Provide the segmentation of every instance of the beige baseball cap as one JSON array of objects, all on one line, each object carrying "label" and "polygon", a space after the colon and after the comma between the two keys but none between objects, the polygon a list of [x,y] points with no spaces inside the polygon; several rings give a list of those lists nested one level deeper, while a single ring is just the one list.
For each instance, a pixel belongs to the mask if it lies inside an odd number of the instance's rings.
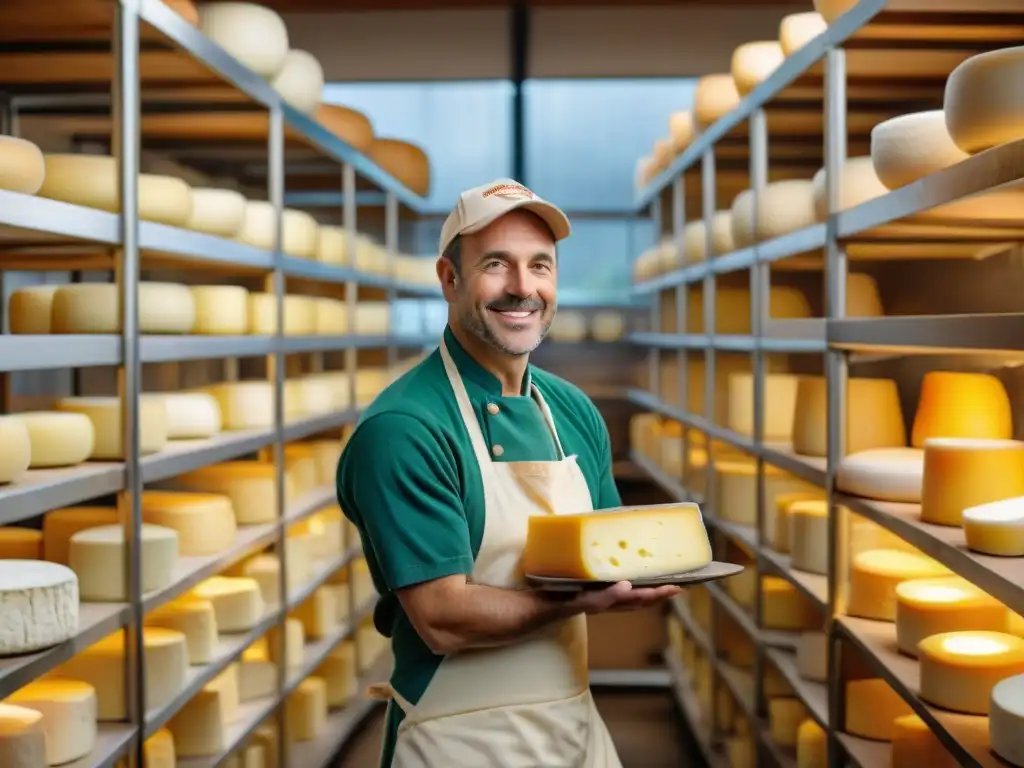
[{"label": "beige baseball cap", "polygon": [[445,250],[457,236],[480,231],[499,218],[514,210],[525,209],[537,214],[551,229],[556,241],[569,237],[571,229],[568,218],[560,208],[540,198],[525,186],[512,179],[500,179],[465,191],[460,196],[457,204],[444,223],[440,237],[439,254],[443,254]]}]

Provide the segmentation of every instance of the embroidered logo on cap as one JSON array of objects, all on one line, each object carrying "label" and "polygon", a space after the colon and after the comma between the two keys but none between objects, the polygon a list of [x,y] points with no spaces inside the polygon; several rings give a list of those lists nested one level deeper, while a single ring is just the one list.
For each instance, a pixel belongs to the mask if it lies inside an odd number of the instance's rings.
[{"label": "embroidered logo on cap", "polygon": [[482,194],[483,199],[494,195],[509,200],[524,199],[535,199],[534,193],[522,184],[512,184],[502,184],[496,185],[486,190]]}]

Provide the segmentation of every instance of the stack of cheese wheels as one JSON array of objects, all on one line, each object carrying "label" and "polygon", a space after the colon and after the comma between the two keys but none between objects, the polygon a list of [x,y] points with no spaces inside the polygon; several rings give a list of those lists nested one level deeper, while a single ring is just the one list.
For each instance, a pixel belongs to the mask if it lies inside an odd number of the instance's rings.
[{"label": "stack of cheese wheels", "polygon": [[1024,441],[969,438],[931,438],[925,441],[921,518],[923,522],[951,526],[961,526],[963,509],[1024,495]]},{"label": "stack of cheese wheels", "polygon": [[324,77],[323,69],[316,57],[304,50],[291,49],[287,52],[283,65],[278,73],[270,80],[270,84],[283,100],[305,114],[315,114],[319,106],[323,95]]},{"label": "stack of cheese wheels", "polygon": [[974,715],[988,715],[993,687],[1002,679],[1024,673],[1024,639],[999,631],[955,631],[928,636],[919,642],[918,649],[920,664],[920,695],[923,700],[940,708]]},{"label": "stack of cheese wheels", "polygon": [[[39,196],[114,213],[120,213],[117,161],[115,157],[103,155],[65,154],[44,154],[45,177],[38,191]],[[184,181],[174,177],[141,173],[138,178],[138,213],[141,220],[182,227],[187,226],[192,215],[194,203],[190,186]]]},{"label": "stack of cheese wheels", "polygon": [[698,81],[694,97],[694,105],[693,110],[696,123],[700,129],[705,129],[737,107],[742,99],[731,74],[712,74],[701,77]]},{"label": "stack of cheese wheels", "polygon": [[[839,170],[839,190],[838,211],[846,210],[886,194],[890,191],[881,181],[875,171],[871,156],[847,158]],[[821,168],[812,178],[812,193],[815,218],[819,221],[825,221],[829,214],[826,185],[826,168]]]},{"label": "stack of cheese wheels", "polygon": [[896,588],[896,610],[895,619],[898,649],[913,658],[918,655],[918,645],[923,639],[932,635],[961,630],[1000,631],[1006,629],[1006,606],[960,576],[948,576],[939,578],[914,579],[902,582]]},{"label": "stack of cheese wheels", "polygon": [[924,765],[930,768],[958,768],[959,764],[939,740],[934,731],[915,713],[898,717],[893,721],[891,759],[892,768],[917,768]]},{"label": "stack of cheese wheels", "polygon": [[[683,261],[688,264],[706,260],[709,254],[708,245],[707,229],[703,219],[697,219],[686,224],[683,229]],[[714,256],[729,253],[735,250],[732,226],[732,215],[730,211],[716,211],[712,217],[711,246],[710,255]]]},{"label": "stack of cheese wheels", "polygon": [[[847,404],[846,453],[856,453],[876,448],[903,447],[906,443],[906,431],[895,381],[889,379],[849,378],[846,399]],[[797,398],[798,407],[795,412],[792,434],[793,449],[797,454],[809,456],[825,456],[827,452],[827,384],[824,377],[803,376],[799,380]]]},{"label": "stack of cheese wheels", "polygon": [[269,79],[277,75],[285,65],[289,49],[289,40],[286,26],[282,18],[272,10],[258,4],[239,2],[204,2],[199,7],[198,28],[235,58],[262,77]]},{"label": "stack of cheese wheels", "polygon": [[[273,463],[257,461],[230,461],[204,467],[178,476],[174,482],[174,486],[185,490],[222,494],[230,499],[237,525],[257,525],[273,522],[277,516],[275,487],[276,483],[276,470]],[[286,503],[296,497],[294,474],[286,469],[284,474]]]},{"label": "stack of cheese wheels", "polygon": [[679,154],[689,146],[697,135],[697,130],[692,111],[688,110],[683,110],[672,113],[669,118],[669,136],[671,149],[674,154]]},{"label": "stack of cheese wheels", "polygon": [[22,420],[0,415],[0,484],[7,484],[19,479],[28,470],[31,463],[31,440],[28,428]]},{"label": "stack of cheese wheels", "polygon": [[35,144],[26,140],[6,135],[0,135],[0,190],[4,190],[33,195],[39,191],[43,184],[46,171],[43,154]]},{"label": "stack of cheese wheels", "polygon": [[374,135],[372,124],[368,117],[362,113],[353,109],[339,105],[330,104],[320,104],[315,115],[316,119],[328,130],[343,141],[358,151],[365,153],[372,143]]},{"label": "stack of cheese wheels", "polygon": [[890,741],[892,737],[892,723],[897,718],[912,714],[910,706],[883,680],[879,678],[847,680],[845,694],[845,731],[853,735],[878,741]]},{"label": "stack of cheese wheels", "polygon": [[965,152],[974,154],[989,148],[1024,138],[1019,118],[1024,112],[1024,99],[1010,86],[1020,80],[1024,59],[1024,47],[1014,47],[979,54],[964,61],[953,70],[946,81],[943,106],[946,127],[954,143]]},{"label": "stack of cheese wheels", "polygon": [[430,164],[428,157],[422,148],[409,142],[391,138],[375,138],[366,153],[374,162],[414,193],[423,197],[429,194],[431,185]]},{"label": "stack of cheese wheels", "polygon": [[960,162],[968,157],[967,153],[958,148],[948,134],[942,109],[901,115],[882,122],[872,129],[870,139],[870,151],[873,167],[880,181],[891,190],[910,184],[928,175]]},{"label": "stack of cheese wheels", "polygon": [[826,31],[827,25],[823,17],[816,11],[784,15],[779,28],[779,42],[785,56],[790,56]]},{"label": "stack of cheese wheels", "polygon": [[947,576],[951,573],[944,565],[922,554],[904,551],[883,549],[864,551],[852,558],[847,610],[851,616],[893,622],[896,616],[896,588],[902,582],[913,579]]},{"label": "stack of cheese wheels", "polygon": [[785,59],[785,55],[779,41],[758,41],[742,44],[734,50],[731,61],[731,72],[737,92],[740,96],[745,96],[752,91],[762,82],[769,78]]},{"label": "stack of cheese wheels", "polygon": [[986,554],[999,556],[1018,557],[1024,556],[1024,495],[966,508],[962,511],[962,520],[966,543],[969,549]]},{"label": "stack of cheese wheels", "polygon": [[736,248],[745,248],[765,240],[770,240],[813,225],[818,221],[815,206],[815,187],[813,182],[804,180],[784,180],[766,184],[758,189],[756,202],[757,214],[755,223],[755,190],[749,189],[739,193],[732,203],[731,216],[733,242]]}]

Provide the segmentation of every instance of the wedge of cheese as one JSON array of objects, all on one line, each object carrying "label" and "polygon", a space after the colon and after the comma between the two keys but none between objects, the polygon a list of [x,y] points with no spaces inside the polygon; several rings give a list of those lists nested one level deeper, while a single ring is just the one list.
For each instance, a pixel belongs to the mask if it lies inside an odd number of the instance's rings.
[{"label": "wedge of cheese", "polygon": [[713,560],[710,544],[698,505],[689,503],[628,507],[581,514],[534,516],[530,518],[523,562],[524,572],[538,576],[613,581],[648,578],[694,570],[707,566]]}]

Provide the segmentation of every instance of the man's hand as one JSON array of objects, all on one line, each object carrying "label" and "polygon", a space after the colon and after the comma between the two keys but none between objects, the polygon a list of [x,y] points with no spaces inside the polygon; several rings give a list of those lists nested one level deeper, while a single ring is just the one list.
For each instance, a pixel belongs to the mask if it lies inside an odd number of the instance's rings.
[{"label": "man's hand", "polygon": [[682,590],[677,586],[670,585],[653,588],[635,588],[627,581],[622,581],[602,590],[592,590],[580,592],[569,601],[569,606],[572,610],[588,614],[624,611],[632,611],[646,608],[679,594]]}]

